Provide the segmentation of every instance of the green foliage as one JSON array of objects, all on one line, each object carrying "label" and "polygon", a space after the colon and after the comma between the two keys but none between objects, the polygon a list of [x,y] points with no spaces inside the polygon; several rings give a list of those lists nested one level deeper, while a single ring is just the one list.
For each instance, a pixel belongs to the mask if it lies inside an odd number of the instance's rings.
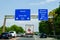
[{"label": "green foliage", "polygon": [[49,34],[49,25],[47,21],[43,21],[39,23],[39,30],[40,34],[42,32]]},{"label": "green foliage", "polygon": [[12,25],[10,28],[10,31],[16,31],[18,33],[24,33],[24,29],[23,28],[16,25]]},{"label": "green foliage", "polygon": [[[24,33],[25,32],[23,28],[19,26],[15,25],[10,26],[12,27],[6,27],[5,25],[5,32],[14,31],[16,31],[16,33]],[[0,29],[0,33],[2,33],[2,30],[3,26],[1,26]]]},{"label": "green foliage", "polygon": [[59,15],[60,15],[60,7],[56,8],[56,9],[55,13]]},{"label": "green foliage", "polygon": [[2,29],[0,27],[0,35],[2,33]]},{"label": "green foliage", "polygon": [[60,35],[60,15],[56,17],[55,20],[54,25],[55,23],[56,30],[56,34],[59,35]]},{"label": "green foliage", "polygon": [[[44,32],[49,34],[50,33],[50,34],[53,34],[53,31],[54,31],[54,27],[57,29],[55,31],[56,31],[56,35],[60,35],[60,7],[57,8],[49,12],[49,16],[53,16],[54,17],[54,20],[51,18],[48,21],[43,21],[39,23],[39,32]],[[54,21],[54,26],[50,23]],[[53,21],[52,20],[53,20]],[[48,29],[49,29],[49,30]],[[47,30],[48,30],[48,31]],[[48,32],[49,31],[49,32]]]}]

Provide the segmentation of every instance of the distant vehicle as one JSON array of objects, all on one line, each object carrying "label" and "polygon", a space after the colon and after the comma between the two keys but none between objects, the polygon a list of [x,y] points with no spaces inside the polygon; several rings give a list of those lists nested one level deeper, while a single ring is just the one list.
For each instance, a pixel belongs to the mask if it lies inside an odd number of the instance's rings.
[{"label": "distant vehicle", "polygon": [[47,38],[47,34],[44,33],[40,33],[40,38]]},{"label": "distant vehicle", "polygon": [[20,37],[24,37],[23,33],[22,35],[21,33]]},{"label": "distant vehicle", "polygon": [[26,24],[25,27],[26,25],[25,31],[26,29],[25,37],[33,37],[34,31],[34,25],[30,24]]},{"label": "distant vehicle", "polygon": [[28,34],[30,33],[26,33],[25,36],[26,37],[33,37],[33,34],[32,33]]},{"label": "distant vehicle", "polygon": [[34,34],[39,36],[40,34],[41,33],[36,33]]},{"label": "distant vehicle", "polygon": [[0,37],[2,39],[7,39],[5,38],[11,39],[12,37],[12,35],[10,33],[6,32],[5,32],[1,34]]},{"label": "distant vehicle", "polygon": [[17,34],[17,37],[25,37],[25,34],[24,33],[21,33]]},{"label": "distant vehicle", "polygon": [[10,34],[11,32],[12,37],[15,38],[16,36],[16,32],[14,31],[9,31]]},{"label": "distant vehicle", "polygon": [[20,37],[25,37],[25,33],[22,33]]}]

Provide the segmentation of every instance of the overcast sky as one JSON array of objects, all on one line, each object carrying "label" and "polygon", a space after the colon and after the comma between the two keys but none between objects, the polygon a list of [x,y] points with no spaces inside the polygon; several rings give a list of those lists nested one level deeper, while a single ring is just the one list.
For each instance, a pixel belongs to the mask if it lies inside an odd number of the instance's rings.
[{"label": "overcast sky", "polygon": [[[38,14],[38,9],[48,9],[48,11],[50,11],[58,7],[59,3],[59,0],[0,0],[0,26],[4,25],[3,24],[4,15],[15,15],[15,9],[31,9],[31,15],[33,14],[37,15],[35,14]],[[24,26],[22,27],[25,28],[25,24],[34,24],[35,28],[34,26],[34,31],[38,31],[38,21],[39,23],[38,19],[37,17],[37,19],[33,19],[30,21],[16,21],[13,19],[8,19],[6,23],[6,26],[10,26],[14,24],[16,24],[20,26]]]}]

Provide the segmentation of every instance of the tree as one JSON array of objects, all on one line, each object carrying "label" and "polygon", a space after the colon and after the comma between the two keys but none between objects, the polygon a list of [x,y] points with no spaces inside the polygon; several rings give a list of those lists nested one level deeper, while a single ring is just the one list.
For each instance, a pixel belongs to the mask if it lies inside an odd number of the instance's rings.
[{"label": "tree", "polygon": [[9,32],[11,30],[10,27],[5,27],[6,32]]},{"label": "tree", "polygon": [[[15,25],[10,26],[12,27],[6,27],[5,25],[5,32],[14,31],[16,31],[18,33],[24,33],[25,32],[23,28],[19,26]],[[0,33],[1,35],[2,31],[3,26],[1,26],[0,29]]]},{"label": "tree", "polygon": [[0,28],[0,35],[2,32],[2,27],[1,29],[2,25]]},{"label": "tree", "polygon": [[10,28],[10,31],[16,31],[18,34],[19,32],[22,33],[24,32],[24,29],[23,28],[16,25],[12,25]]},{"label": "tree", "polygon": [[21,27],[19,27],[21,33],[24,33],[24,29]]},{"label": "tree", "polygon": [[[53,18],[49,18],[48,21],[43,21],[39,23],[39,32],[45,32],[45,33],[48,33],[46,30],[48,30],[50,34],[52,34],[54,30],[53,29],[54,29],[54,26],[56,27],[56,33],[58,34],[60,32],[60,30],[59,31],[60,27],[59,26],[60,25],[60,7],[59,8],[57,8],[49,12],[49,16],[53,16]],[[53,23],[53,21],[54,21],[54,26],[51,23]],[[53,19],[54,18],[54,20]],[[49,26],[47,27],[47,26]],[[48,28],[46,29],[46,28]],[[49,29],[49,30],[48,29]]]},{"label": "tree", "polygon": [[[43,21],[39,23],[39,30],[40,34],[42,32],[49,34],[49,26],[47,21]],[[47,32],[47,30],[48,30],[48,31]]]},{"label": "tree", "polygon": [[50,10],[49,16],[51,14],[55,14],[53,15],[54,17],[54,25],[56,29],[55,32],[56,30],[56,35],[60,35],[60,7],[59,7],[55,9],[51,11]]},{"label": "tree", "polygon": [[60,15],[60,7],[58,7],[57,9],[56,7],[55,13],[59,15]]}]

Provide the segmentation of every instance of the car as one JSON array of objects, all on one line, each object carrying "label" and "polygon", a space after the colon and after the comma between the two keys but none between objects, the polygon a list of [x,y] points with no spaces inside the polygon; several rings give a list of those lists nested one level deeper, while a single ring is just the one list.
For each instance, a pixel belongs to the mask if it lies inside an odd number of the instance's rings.
[{"label": "car", "polygon": [[0,38],[3,39],[11,39],[12,37],[12,35],[8,32],[3,32],[5,33],[1,33]]},{"label": "car", "polygon": [[40,38],[47,38],[47,34],[45,33],[40,33]]},{"label": "car", "polygon": [[24,33],[21,33],[20,37],[25,37]]},{"label": "car", "polygon": [[15,38],[16,36],[16,32],[14,31],[9,31],[10,34],[11,32],[12,37]]},{"label": "car", "polygon": [[17,37],[24,37],[25,36],[24,33],[19,33],[18,32]]}]

